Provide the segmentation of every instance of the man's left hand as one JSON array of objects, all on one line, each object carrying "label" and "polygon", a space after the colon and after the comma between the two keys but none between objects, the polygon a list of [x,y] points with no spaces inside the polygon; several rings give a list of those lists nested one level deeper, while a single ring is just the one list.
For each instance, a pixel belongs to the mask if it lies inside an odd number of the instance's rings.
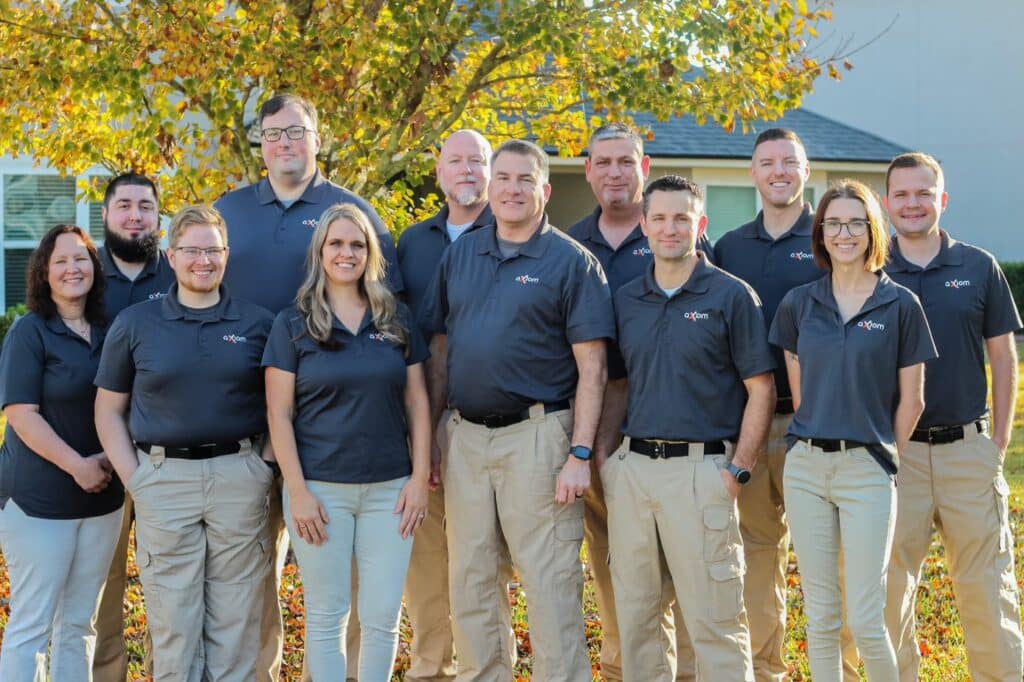
[{"label": "man's left hand", "polygon": [[581,460],[570,454],[565,464],[559,474],[556,481],[556,503],[563,504],[570,504],[583,496],[590,485],[591,467],[590,462]]}]

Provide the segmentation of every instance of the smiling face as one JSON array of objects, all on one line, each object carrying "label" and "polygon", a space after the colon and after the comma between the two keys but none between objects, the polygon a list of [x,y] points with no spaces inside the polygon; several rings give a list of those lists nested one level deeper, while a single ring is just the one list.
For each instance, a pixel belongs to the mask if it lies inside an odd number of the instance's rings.
[{"label": "smiling face", "polygon": [[938,230],[940,216],[947,204],[948,199],[941,182],[931,168],[922,166],[893,168],[888,179],[888,187],[885,203],[889,218],[898,234],[905,237],[927,234]]},{"label": "smiling face", "polygon": [[624,138],[614,138],[595,141],[591,144],[585,163],[586,177],[599,204],[605,209],[640,205],[642,198],[642,188],[649,172],[650,158],[643,155],[632,140]]},{"label": "smiling face", "polygon": [[489,186],[488,195],[491,208],[499,227],[510,229],[535,227],[542,217],[546,203],[550,195],[550,185],[543,181],[541,170],[536,160],[530,156],[510,151],[500,152],[493,164],[493,178]]},{"label": "smiling face", "polygon": [[649,194],[647,211],[641,218],[641,226],[656,260],[680,260],[694,254],[697,240],[706,228],[707,219],[703,212],[702,201],[688,191],[654,191]]},{"label": "smiling face", "polygon": [[458,131],[450,136],[441,147],[436,166],[436,174],[439,186],[448,201],[461,206],[468,207],[476,206],[486,202],[488,185],[491,175],[489,160],[491,152],[488,144],[480,135],[472,131]]},{"label": "smiling face", "polygon": [[[211,225],[193,224],[184,228],[177,238],[176,242],[168,251],[169,261],[176,275],[179,290],[200,294],[210,293],[217,290],[223,278],[228,253],[220,231]],[[197,256],[190,256],[181,250],[188,248],[208,249],[213,248],[225,248],[220,255],[208,255],[204,253]]]},{"label": "smiling face", "polygon": [[47,281],[49,285],[52,299],[55,303],[62,304],[78,301],[87,296],[92,287],[94,279],[94,266],[85,242],[79,235],[72,233],[64,233],[57,237],[53,251],[47,263]]},{"label": "smiling face", "polygon": [[757,146],[754,152],[751,164],[751,177],[765,205],[780,209],[786,208],[797,202],[802,202],[805,183],[809,177],[810,170],[806,154],[802,146],[791,140],[785,139],[776,139],[763,142]]},{"label": "smiling face", "polygon": [[330,284],[345,285],[357,283],[363,276],[366,270],[368,255],[367,239],[362,229],[354,222],[346,218],[339,218],[330,223],[324,243],[321,249],[321,258],[325,276]]},{"label": "smiling face", "polygon": [[307,129],[301,139],[293,140],[283,133],[278,140],[272,142],[261,136],[261,152],[271,180],[289,184],[297,184],[310,178],[316,169],[316,155],[320,148],[320,139],[308,114],[298,105],[291,104],[285,106],[274,114],[268,115],[261,120],[261,129],[275,128],[286,129],[293,126],[301,126]]},{"label": "smiling face", "polygon": [[841,226],[837,235],[831,236],[826,232],[823,236],[823,244],[832,262],[833,267],[844,264],[864,264],[870,241],[870,229],[866,228],[862,235],[856,236],[850,234],[850,221],[861,221],[868,223],[868,213],[863,203],[857,199],[844,197],[837,197],[830,202],[824,214],[824,224],[828,225],[830,221],[838,221],[846,225]]}]

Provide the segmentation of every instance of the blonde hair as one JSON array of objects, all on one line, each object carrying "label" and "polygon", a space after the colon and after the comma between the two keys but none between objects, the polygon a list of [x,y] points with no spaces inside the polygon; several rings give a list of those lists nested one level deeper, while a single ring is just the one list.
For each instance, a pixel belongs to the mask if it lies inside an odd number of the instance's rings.
[{"label": "blonde hair", "polygon": [[203,225],[215,228],[220,235],[224,246],[228,246],[228,239],[226,223],[219,211],[210,205],[192,205],[182,209],[172,217],[168,230],[168,239],[170,247],[174,248],[178,243],[188,227],[195,225]]},{"label": "blonde hair", "polygon": [[365,270],[359,281],[359,290],[368,302],[375,327],[387,340],[405,347],[408,354],[408,332],[398,320],[396,314],[397,306],[396,299],[385,283],[386,264],[378,237],[364,211],[354,204],[344,203],[331,206],[321,215],[307,252],[305,279],[296,296],[296,305],[305,322],[307,332],[318,344],[332,346],[332,330],[333,314],[327,294],[327,285],[323,262],[322,252],[331,224],[342,219],[348,220],[357,226],[365,238],[368,252]]}]

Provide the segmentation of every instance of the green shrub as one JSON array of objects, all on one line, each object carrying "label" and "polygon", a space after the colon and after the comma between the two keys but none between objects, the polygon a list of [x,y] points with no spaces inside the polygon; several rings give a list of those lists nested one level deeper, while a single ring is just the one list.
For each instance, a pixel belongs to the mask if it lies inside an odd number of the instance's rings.
[{"label": "green shrub", "polygon": [[1021,318],[1024,319],[1024,262],[1000,263],[1005,274],[1009,284]]},{"label": "green shrub", "polygon": [[11,326],[17,318],[27,313],[27,308],[22,303],[9,308],[0,319],[0,342],[1,344]]}]

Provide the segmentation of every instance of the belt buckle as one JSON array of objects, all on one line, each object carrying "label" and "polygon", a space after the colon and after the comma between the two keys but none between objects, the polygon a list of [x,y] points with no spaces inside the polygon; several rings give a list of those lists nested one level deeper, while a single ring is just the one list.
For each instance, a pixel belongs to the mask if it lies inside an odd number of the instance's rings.
[{"label": "belt buckle", "polygon": [[650,458],[654,459],[666,459],[667,455],[665,449],[666,445],[665,441],[658,440],[653,442],[654,447],[654,451]]}]

